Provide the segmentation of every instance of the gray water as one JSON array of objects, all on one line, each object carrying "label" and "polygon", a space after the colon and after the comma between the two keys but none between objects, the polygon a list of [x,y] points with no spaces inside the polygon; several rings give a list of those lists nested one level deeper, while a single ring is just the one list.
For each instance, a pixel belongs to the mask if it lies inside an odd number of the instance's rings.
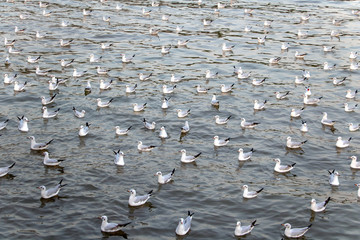
[{"label": "gray water", "polygon": [[[359,51],[359,17],[351,14],[351,9],[360,8],[357,1],[235,1],[220,12],[219,16],[212,14],[218,1],[206,1],[199,7],[196,1],[166,1],[159,7],[151,7],[148,1],[117,1],[125,7],[119,11],[115,11],[116,1],[49,1],[50,17],[44,17],[37,1],[0,3],[1,22],[0,27],[1,36],[16,40],[15,47],[23,50],[21,54],[10,54],[11,65],[7,67],[3,64],[8,48],[2,47],[0,73],[17,73],[19,82],[29,82],[25,92],[14,93],[12,85],[0,85],[0,120],[10,119],[8,127],[0,132],[1,167],[17,162],[10,174],[0,179],[1,218],[0,235],[2,239],[116,239],[126,235],[128,239],[183,239],[174,235],[179,217],[186,217],[187,211],[195,212],[190,233],[184,238],[191,239],[232,239],[237,219],[247,225],[256,219],[259,224],[246,239],[281,239],[283,235],[282,223],[290,222],[295,228],[314,224],[303,239],[357,239],[359,234],[359,204],[354,184],[360,181],[359,172],[350,169],[350,155],[358,155],[359,143],[359,132],[349,132],[347,122],[359,122],[359,112],[344,113],[343,102],[360,103],[356,100],[345,100],[346,90],[359,88],[359,71],[349,71],[349,51]],[[294,85],[295,76],[300,76],[303,68],[310,71],[312,76],[308,82],[314,97],[324,96],[319,106],[306,106],[301,118],[290,119],[290,109],[303,107],[302,96],[306,85]],[[54,139],[48,150],[52,158],[65,159],[60,168],[44,167],[42,152],[30,151],[30,141],[25,137],[32,135],[39,141]],[[38,65],[25,62],[28,55],[42,55],[39,66],[68,81],[55,92],[49,92],[47,82],[51,78],[37,76],[34,68]],[[171,73],[185,76],[171,96],[169,109],[161,110],[162,84],[173,85],[170,81]],[[96,217],[107,214],[110,222],[133,222],[114,237],[100,232],[101,221]],[[43,121],[40,97],[58,94],[50,110],[61,108],[59,117]],[[128,207],[129,188],[135,188],[140,195],[154,189],[153,197],[143,207]],[[61,178],[66,185],[57,197],[48,200],[40,199],[39,185],[54,186]],[[297,163],[290,174],[278,174],[273,171],[274,163],[272,159],[279,157],[284,164]],[[330,196],[331,200],[325,212],[313,214],[310,209],[311,198],[322,201]],[[154,175],[157,171],[169,172],[177,168],[172,183],[159,186]],[[184,164],[180,162],[180,149],[186,149],[189,154],[203,153],[195,164]],[[243,200],[241,187],[245,184],[249,185],[250,190],[265,189],[256,199]],[[286,149],[286,136],[309,141],[299,150]],[[239,163],[237,150],[241,147],[247,151],[251,148],[257,150],[250,161]],[[340,174],[340,187],[331,187],[328,182],[328,171],[335,168]],[[124,168],[113,164],[113,150],[119,149],[126,154]],[[233,71],[234,65],[252,72],[252,78],[239,81]],[[29,118],[29,133],[17,131],[17,115]],[[335,143],[338,136],[353,138],[348,149],[336,149]],[[138,140],[158,146],[151,152],[139,153],[136,147]],[[232,138],[227,146],[217,148],[213,146],[213,135]],[[240,121],[241,117],[261,123],[254,129],[241,130]],[[324,110],[336,123],[334,129],[322,126],[320,121]],[[254,99],[269,100],[265,111],[253,111]],[[98,109],[95,102],[98,97],[114,100],[109,108]],[[78,137],[78,128],[86,122],[92,123],[89,136]],[[99,79],[114,80],[112,90],[99,91]],[[233,116],[227,125],[215,125],[214,115]],[[116,137],[114,128],[117,124],[122,128],[133,126],[128,135]],[[225,94],[220,93],[221,83],[236,83],[233,92]],[[132,103],[148,102],[145,112],[133,113]],[[347,77],[346,85],[334,87],[329,77]],[[155,131],[146,130],[142,124],[143,117],[158,124]],[[87,111],[84,119],[76,119],[71,111],[73,106]],[[185,119],[177,118],[176,108],[191,109],[191,115]],[[71,76],[73,67],[88,71],[86,75],[76,79]],[[222,54],[221,47],[223,42],[236,45],[233,52]],[[133,63],[122,64],[120,53],[135,55]],[[108,77],[97,76],[97,65],[111,69]],[[291,91],[286,100],[276,100],[274,91]],[[72,67],[62,69],[59,62],[63,59],[76,59]],[[125,94],[125,85],[137,83],[138,87],[135,94]],[[196,83],[211,88],[208,94],[196,94]],[[66,40],[75,39],[70,48],[60,48],[58,40],[62,38]],[[217,79],[205,80],[205,69],[219,72]],[[160,126],[165,126],[170,137],[164,141],[158,137]],[[103,57],[102,63],[89,63],[90,52]],[[221,105],[218,109],[210,105],[212,93],[216,93]],[[253,86],[250,81],[254,78],[268,78],[263,86]],[[181,136],[179,131],[187,119],[191,128],[189,133]],[[307,121],[310,131],[303,135],[299,130],[302,119]],[[335,70],[323,71],[322,66],[324,61],[337,64]],[[138,77],[139,72],[154,73],[150,80],[140,81]],[[172,45],[171,53],[165,56],[160,53],[161,45]],[[275,56],[283,57],[278,65],[268,65],[268,59]],[[190,39],[188,47],[175,47],[178,39]],[[87,80],[91,81],[93,89],[90,95],[83,95]],[[295,50],[308,54],[304,60],[294,60]],[[150,36],[148,31],[151,26],[160,29],[159,37]],[[310,33],[306,38],[297,38],[297,29],[306,30]],[[101,42],[114,43],[113,48],[103,51],[100,47]],[[342,30],[340,39],[330,37],[331,30]],[[280,51],[281,41],[290,43],[290,49],[284,52]],[[335,51],[324,54],[322,45],[335,46]],[[82,17],[82,8],[93,9],[92,16]],[[204,27],[201,22],[205,17],[214,20],[211,26]],[[307,12],[311,17],[308,22],[300,23],[300,16]],[[14,34],[14,25],[27,29],[23,34]],[[153,11],[150,17],[142,16],[142,6]],[[35,39],[35,30],[48,34],[42,39]],[[253,16],[244,15],[243,8],[254,8]],[[332,18],[345,20],[340,26],[332,25]],[[271,28],[264,28],[263,20],[274,20]],[[257,38],[266,35],[267,39],[264,45],[257,44]],[[171,14],[169,21],[161,21],[162,14]],[[60,27],[62,19],[71,22],[68,27]],[[176,35],[176,25],[184,26],[184,30]],[[243,32],[245,25],[253,26],[252,32]],[[101,20],[103,16],[111,16],[110,24]],[[21,20],[18,14],[24,14],[28,19]]]}]

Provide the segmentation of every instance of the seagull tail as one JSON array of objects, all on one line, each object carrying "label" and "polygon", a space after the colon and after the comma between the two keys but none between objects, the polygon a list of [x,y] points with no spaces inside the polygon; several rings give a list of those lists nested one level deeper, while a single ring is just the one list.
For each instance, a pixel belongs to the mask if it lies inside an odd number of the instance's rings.
[{"label": "seagull tail", "polygon": [[250,152],[255,152],[254,148],[252,148],[251,147]]},{"label": "seagull tail", "polygon": [[324,207],[325,206],[326,206],[330,200],[332,198],[328,197],[325,201]]},{"label": "seagull tail", "polygon": [[230,114],[229,118],[228,116],[226,120],[229,120],[232,116]]},{"label": "seagull tail", "polygon": [[198,158],[202,153],[201,152],[199,153],[198,154],[194,156],[194,158]]},{"label": "seagull tail", "polygon": [[225,141],[230,141],[230,137],[228,138],[226,138]]},{"label": "seagull tail", "polygon": [[133,127],[131,126],[129,127],[128,127],[127,131],[128,131]]},{"label": "seagull tail", "polygon": [[291,166],[293,167],[297,164],[295,163],[291,164]]},{"label": "seagull tail", "polygon": [[306,123],[306,121],[304,120],[302,120],[302,124]]},{"label": "seagull tail", "polygon": [[72,109],[74,112],[76,110],[74,106]]},{"label": "seagull tail", "polygon": [[55,139],[51,139],[50,141],[45,144],[48,145]]},{"label": "seagull tail", "polygon": [[122,224],[118,224],[119,227],[124,227],[130,224],[132,222],[127,222],[129,223]]},{"label": "seagull tail", "polygon": [[311,223],[307,228],[309,228],[313,225]]},{"label": "seagull tail", "polygon": [[350,141],[352,140],[352,137],[351,137],[347,140]]},{"label": "seagull tail", "polygon": [[192,214],[189,210],[188,212],[188,216],[192,217],[194,215],[194,211]]},{"label": "seagull tail", "polygon": [[264,188],[262,188],[257,191],[256,192],[256,193],[260,193]]},{"label": "seagull tail", "polygon": [[114,99],[112,97],[109,101],[110,104]]},{"label": "seagull tail", "polygon": [[306,140],[302,142],[300,143],[303,144],[304,144],[308,141]]},{"label": "seagull tail", "polygon": [[144,117],[143,120],[144,124],[146,121],[146,119]]},{"label": "seagull tail", "polygon": [[174,168],[171,173],[171,176],[173,176],[175,172],[175,168]]},{"label": "seagull tail", "polygon": [[257,222],[256,221],[258,220],[254,220],[251,224],[252,227],[256,225],[259,225],[255,223]]},{"label": "seagull tail", "polygon": [[15,162],[13,163],[8,167],[9,169],[13,167],[16,163]]},{"label": "seagull tail", "polygon": [[9,119],[7,119],[3,122],[5,123],[9,122]]},{"label": "seagull tail", "polygon": [[148,192],[148,196],[149,194],[151,196],[153,192],[153,190],[152,190]]}]

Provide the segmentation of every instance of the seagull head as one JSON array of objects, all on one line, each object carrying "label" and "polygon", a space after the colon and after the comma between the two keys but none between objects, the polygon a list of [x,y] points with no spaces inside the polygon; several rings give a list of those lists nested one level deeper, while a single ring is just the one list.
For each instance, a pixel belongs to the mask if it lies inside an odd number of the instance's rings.
[{"label": "seagull head", "polygon": [[243,149],[241,148],[239,148],[238,152],[241,153],[243,153]]},{"label": "seagull head", "polygon": [[249,188],[248,187],[247,185],[243,185],[242,187],[244,190]]},{"label": "seagull head", "polygon": [[291,228],[291,225],[288,223],[284,223],[286,224],[280,224],[286,228]]},{"label": "seagull head", "polygon": [[43,190],[41,191],[44,191],[46,190],[46,187],[44,186],[40,186],[36,188]]},{"label": "seagull head", "polygon": [[280,163],[281,162],[279,158],[276,158],[272,160],[276,162],[276,163]]},{"label": "seagull head", "polygon": [[133,189],[131,189],[127,191],[130,192],[131,195],[135,195],[136,193],[137,192]]},{"label": "seagull head", "polygon": [[159,170],[154,176],[162,176],[162,174]]}]

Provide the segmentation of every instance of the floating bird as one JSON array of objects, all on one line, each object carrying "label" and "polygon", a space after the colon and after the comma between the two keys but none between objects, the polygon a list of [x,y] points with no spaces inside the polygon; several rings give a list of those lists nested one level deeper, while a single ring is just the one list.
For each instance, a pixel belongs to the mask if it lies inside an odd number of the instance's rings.
[{"label": "floating bird", "polygon": [[74,61],[76,59],[64,60],[66,59],[61,59],[60,62],[61,67],[65,68],[66,67],[70,66]]},{"label": "floating bird", "polygon": [[179,33],[183,30],[184,26],[176,26],[176,33]]},{"label": "floating bird", "polygon": [[301,146],[307,142],[307,140],[300,142],[292,141],[292,138],[289,136],[288,135],[286,145],[287,147],[292,149],[301,148]]},{"label": "floating bird", "polygon": [[52,139],[48,142],[44,143],[37,143],[34,136],[31,136],[27,138],[31,140],[30,146],[31,150],[44,150],[48,148],[49,144],[51,144],[54,139]]},{"label": "floating bird", "polygon": [[102,79],[101,78],[99,88],[102,90],[107,90],[111,88],[113,81],[113,80],[108,81],[110,82],[106,82]]},{"label": "floating bird", "polygon": [[9,119],[4,120],[6,121],[0,122],[0,130],[4,130],[2,129],[6,128],[7,125],[9,121]]},{"label": "floating bird", "polygon": [[128,93],[134,93],[135,92],[138,85],[136,84],[132,86],[128,85],[126,85],[126,87],[125,92]]},{"label": "floating bird", "polygon": [[256,220],[254,221],[249,225],[243,226],[241,226],[241,222],[239,221],[237,221],[236,227],[234,233],[235,236],[238,237],[243,236],[250,233],[253,229],[255,225],[256,227]]},{"label": "floating bird", "polygon": [[166,94],[173,93],[176,87],[176,85],[172,86],[163,85],[162,88],[163,93]]},{"label": "floating bird", "polygon": [[188,39],[186,40],[178,40],[177,44],[180,48],[182,46],[183,47],[188,45],[186,44],[188,44],[190,40]]},{"label": "floating bird", "polygon": [[323,97],[315,98],[309,98],[308,95],[304,95],[304,99],[303,100],[304,104],[309,105],[317,105],[320,101],[322,98]]},{"label": "floating bird", "polygon": [[6,176],[9,172],[11,168],[15,165],[15,162],[10,165],[6,167],[1,167],[0,170],[0,177]]},{"label": "floating bird", "polygon": [[80,71],[74,68],[73,71],[73,77],[81,77],[85,74],[86,74],[87,71],[86,70],[84,71]]},{"label": "floating bird", "polygon": [[335,122],[335,121],[328,119],[327,113],[325,112],[323,112],[323,116],[321,122],[323,125],[330,126],[334,126]]},{"label": "floating bird", "polygon": [[353,91],[350,89],[349,88],[346,92],[346,98],[351,99],[355,98],[357,93],[358,93],[358,90]]},{"label": "floating bird", "polygon": [[87,121],[84,127],[83,125],[80,126],[78,135],[82,137],[87,135],[89,132],[90,128],[89,128],[91,124],[90,125]]},{"label": "floating bird", "polygon": [[179,236],[186,235],[188,233],[191,227],[191,225],[192,217],[194,213],[192,213],[189,211],[188,210],[188,215],[185,220],[182,218],[180,218],[178,225],[175,231],[177,235],[181,235]]},{"label": "floating bird", "polygon": [[356,59],[358,55],[357,52],[350,52],[349,58],[352,59]]},{"label": "floating bird", "polygon": [[211,101],[211,105],[215,106],[219,106],[219,99],[218,101],[215,94],[213,94]]},{"label": "floating bird", "polygon": [[264,44],[266,40],[267,35],[266,37],[266,35],[262,37],[258,37],[257,40],[258,38],[258,44]]},{"label": "floating bird", "polygon": [[255,86],[259,86],[263,84],[265,82],[266,78],[266,77],[262,79],[255,79],[255,77],[252,81],[252,84]]},{"label": "floating bird", "polygon": [[359,68],[359,64],[354,62],[351,62],[350,67],[349,66],[350,70],[357,70]]},{"label": "floating bird", "polygon": [[122,62],[124,63],[128,63],[132,62],[132,61],[135,56],[135,54],[134,54],[130,57],[126,57],[126,55],[124,54],[120,54],[120,55],[122,58]]},{"label": "floating bird", "polygon": [[232,51],[235,46],[236,45],[228,45],[225,43],[223,43],[222,46],[222,51],[227,52],[228,51]]},{"label": "floating bird", "polygon": [[147,103],[146,103],[139,105],[137,104],[139,103],[134,103],[133,106],[133,111],[136,112],[144,111],[146,107]]},{"label": "floating bird", "polygon": [[188,121],[185,121],[185,123],[183,127],[181,127],[181,133],[185,133],[189,132],[190,129]]},{"label": "floating bird", "polygon": [[55,159],[49,158],[49,153],[45,151],[44,153],[44,157],[43,164],[47,166],[57,166],[63,161],[65,160]]},{"label": "floating bird", "polygon": [[15,44],[16,40],[15,39],[13,40],[8,40],[5,36],[4,41],[4,45],[7,46],[13,46]]},{"label": "floating bird", "polygon": [[108,223],[108,220],[107,216],[100,216],[102,217],[98,217],[102,220],[101,229],[102,232],[111,233],[117,232],[121,230],[121,228],[126,226],[132,222],[129,222],[124,224],[112,223]]},{"label": "floating bird", "polygon": [[113,44],[111,43],[101,43],[100,45],[101,49],[105,50],[106,49],[110,49],[112,45],[113,47]]},{"label": "floating bird", "polygon": [[161,109],[162,108],[163,109],[167,109],[169,106],[169,101],[171,97],[169,98],[164,98],[162,101]]},{"label": "floating bird", "polygon": [[195,161],[201,154],[201,152],[193,156],[189,155],[186,154],[186,150],[185,149],[181,149],[183,150],[180,150],[181,154],[181,162],[186,163],[190,163]]},{"label": "floating bird", "polygon": [[127,191],[130,192],[130,196],[128,202],[129,205],[132,206],[140,206],[146,203],[150,198],[152,194],[153,190],[152,190],[145,195],[140,196],[136,196],[136,191],[133,189],[131,189]]},{"label": "floating bird", "polygon": [[149,34],[151,35],[158,36],[158,34],[160,31],[161,30],[155,29],[151,27],[149,30]]},{"label": "floating bird", "polygon": [[43,113],[42,117],[45,119],[53,118],[57,116],[60,110],[60,108],[56,109],[58,110],[53,111],[49,111],[46,106],[44,106],[42,107]]},{"label": "floating bird", "polygon": [[4,76],[4,83],[6,84],[10,84],[14,82],[17,77],[17,74],[13,74],[11,77],[10,75],[5,73]]},{"label": "floating bird", "polygon": [[233,87],[235,84],[228,85],[222,84],[219,86],[221,87],[221,91],[222,93],[226,93],[231,92]]},{"label": "floating bird", "polygon": [[20,34],[25,32],[26,29],[24,28],[21,29],[17,26],[15,26],[14,30],[16,34],[19,34],[20,32]]},{"label": "floating bird", "polygon": [[22,84],[17,81],[15,81],[14,84],[14,90],[15,92],[19,92],[24,91],[27,84],[27,81],[26,81],[23,83]]},{"label": "floating bird", "polygon": [[254,110],[261,110],[265,109],[265,105],[267,102],[267,100],[265,100],[261,102],[258,101],[260,100],[254,100]]},{"label": "floating bird", "polygon": [[114,163],[119,166],[123,166],[125,165],[124,158],[125,154],[119,149],[118,151],[113,151],[115,155]]},{"label": "floating bird", "polygon": [[145,145],[140,141],[138,141],[138,145],[137,148],[139,151],[143,151],[146,152],[150,151],[156,147],[157,146],[151,145]]},{"label": "floating bird", "polygon": [[311,210],[315,212],[320,212],[324,211],[329,201],[330,201],[330,197],[328,197],[325,201],[317,203],[316,204],[316,200],[314,199],[311,200]]},{"label": "floating bird", "polygon": [[241,161],[245,161],[250,159],[251,158],[254,151],[253,147],[249,152],[244,152],[242,148],[239,148],[238,153],[239,151],[238,160]]},{"label": "floating bird", "polygon": [[35,37],[38,39],[44,38],[46,35],[46,33],[42,34],[38,31],[36,31],[36,33]]},{"label": "floating bird", "polygon": [[345,148],[349,146],[350,144],[351,138],[352,140],[351,136],[348,140],[343,140],[342,137],[338,137],[336,143],[336,147],[341,148]]},{"label": "floating bird", "polygon": [[294,107],[291,111],[290,116],[293,117],[300,117],[301,113],[303,112],[305,108],[303,107],[300,109],[294,109]]},{"label": "floating bird", "polygon": [[101,66],[97,66],[97,73],[100,75],[106,75],[112,70],[110,70],[103,68],[99,67]]},{"label": "floating bird", "polygon": [[341,175],[336,171],[335,170],[335,169],[331,171],[328,171],[330,175],[329,177],[329,181],[330,185],[337,186],[339,186],[339,181],[338,177]]},{"label": "floating bird", "polygon": [[156,123],[154,122],[151,123],[146,121],[145,117],[143,120],[143,123],[145,127],[146,128],[150,130],[151,130],[155,129]]},{"label": "floating bird", "polygon": [[308,81],[308,79],[304,77],[300,78],[297,76],[295,76],[295,84],[303,84],[307,79]]},{"label": "floating bird", "polygon": [[287,98],[287,95],[291,92],[289,91],[284,92],[286,93],[276,92],[275,93],[276,99],[281,100]]},{"label": "floating bird", "polygon": [[304,38],[308,36],[308,31],[303,31],[299,29],[297,33],[297,36],[300,38]]},{"label": "floating bird", "polygon": [[218,76],[218,72],[213,73],[213,72],[210,71],[212,70],[206,70],[206,74],[205,77],[206,79],[210,79],[214,78]]},{"label": "floating bird", "polygon": [[199,83],[198,85],[196,85],[197,94],[198,93],[207,93],[209,89],[206,88],[201,86]]},{"label": "floating bird", "polygon": [[178,118],[183,118],[189,115],[190,114],[190,110],[192,109],[184,110],[178,109],[176,110]]},{"label": "floating bird", "polygon": [[93,10],[89,10],[83,9],[82,14],[83,12],[83,16],[90,16]]},{"label": "floating bird", "polygon": [[172,48],[171,44],[169,47],[163,45],[161,49],[161,53],[164,54],[169,54],[170,53],[170,49]]},{"label": "floating bird", "polygon": [[163,139],[166,138],[168,138],[168,135],[166,131],[164,126],[163,125],[160,129],[159,137]]},{"label": "floating bird", "polygon": [[345,112],[354,112],[357,108],[358,104],[350,105],[347,103],[345,103],[344,106]]},{"label": "floating bird", "polygon": [[112,98],[107,102],[102,102],[102,101],[99,97],[97,100],[97,106],[101,108],[108,107],[110,106],[110,104],[113,100],[113,98]]},{"label": "floating bird", "polygon": [[29,56],[28,55],[27,62],[32,63],[36,63],[40,60],[41,56],[39,56],[35,57]]},{"label": "floating bird", "polygon": [[350,133],[351,132],[352,132],[356,131],[360,129],[360,124],[358,123],[349,123],[348,125]]},{"label": "floating bird", "polygon": [[249,129],[253,128],[259,124],[261,123],[255,122],[247,122],[245,118],[241,118],[241,127],[245,129]]},{"label": "floating bird", "polygon": [[129,130],[133,127],[131,126],[125,129],[121,129],[119,128],[121,127],[117,126],[115,127],[116,131],[115,130],[116,135],[127,135],[129,131]]},{"label": "floating bird", "polygon": [[63,47],[67,47],[71,46],[71,45],[73,41],[73,39],[66,41],[62,39],[60,39],[60,46]]},{"label": "floating bird", "polygon": [[289,46],[289,44],[287,43],[282,43],[281,48],[281,50],[285,50],[283,51],[288,50]]},{"label": "floating bird", "polygon": [[149,80],[152,75],[152,73],[151,73],[147,75],[146,75],[142,73],[139,74],[139,79],[143,81],[144,80]]},{"label": "floating bird", "polygon": [[185,76],[176,77],[174,73],[173,75],[172,73],[170,81],[173,82],[180,82]]},{"label": "floating bird", "polygon": [[331,65],[327,62],[324,62],[323,67],[324,70],[331,70],[335,68],[336,64]]},{"label": "floating bird", "polygon": [[60,181],[55,187],[47,189],[46,188],[45,186],[41,186],[37,188],[41,189],[41,197],[45,199],[48,199],[54,197],[58,195],[62,187],[66,186],[68,184],[62,184],[63,179],[60,180]]},{"label": "floating bird", "polygon": [[221,118],[217,115],[213,118],[215,118],[215,123],[220,125],[225,124],[228,122],[231,117],[231,114],[229,117],[225,118]]},{"label": "floating bird", "polygon": [[214,146],[220,147],[218,146],[223,146],[227,145],[230,140],[230,138],[223,139],[219,139],[219,137],[217,136],[215,136],[213,137],[214,141]]},{"label": "floating bird", "polygon": [[19,130],[23,132],[27,132],[29,131],[28,124],[29,121],[27,117],[23,116],[20,118],[21,117],[17,117],[19,121],[18,127],[18,131]]},{"label": "floating bird", "polygon": [[304,59],[304,57],[308,54],[306,53],[302,53],[300,54],[297,50],[295,53],[295,58],[300,59]]},{"label": "floating bird", "polygon": [[256,191],[248,191],[248,187],[247,185],[243,185],[242,187],[243,191],[243,198],[245,198],[249,199],[257,197],[257,195],[265,188],[262,188]]},{"label": "floating bird", "polygon": [[302,124],[300,130],[302,132],[308,132],[308,129],[306,121],[302,120]]},{"label": "floating bird", "polygon": [[354,185],[358,187],[357,195],[359,199],[360,197],[360,184],[356,184]]},{"label": "floating bird", "polygon": [[332,52],[335,48],[335,46],[323,46],[323,51],[326,52]]},{"label": "floating bird", "polygon": [[142,14],[145,16],[149,16],[151,14],[152,10],[147,10],[144,8],[142,8]]},{"label": "floating bird", "polygon": [[203,25],[206,26],[210,26],[213,21],[214,20],[203,19]]},{"label": "floating bird", "polygon": [[172,170],[173,171],[165,175],[163,175],[160,171],[155,174],[154,176],[158,176],[158,183],[161,184],[165,184],[171,181],[172,180],[172,176],[173,176],[175,172],[175,168]]},{"label": "floating bird", "polygon": [[291,228],[291,225],[288,223],[284,223],[286,224],[281,224],[285,227],[285,231],[284,233],[286,237],[291,238],[297,238],[301,237],[309,230],[312,225],[311,223],[309,226],[302,228]]},{"label": "floating bird", "polygon": [[274,58],[270,58],[269,61],[270,64],[275,64],[279,63],[279,62],[281,59],[281,57],[272,57]]},{"label": "floating bird", "polygon": [[274,158],[276,159],[272,159],[276,162],[274,169],[274,171],[278,172],[279,173],[286,173],[291,171],[294,167],[296,163],[294,163],[290,165],[281,165],[281,160],[278,158]]},{"label": "floating bird", "polygon": [[333,84],[336,86],[344,84],[344,83],[346,79],[346,77],[345,77],[342,79],[338,79],[335,77],[333,77],[332,80],[333,80]]}]

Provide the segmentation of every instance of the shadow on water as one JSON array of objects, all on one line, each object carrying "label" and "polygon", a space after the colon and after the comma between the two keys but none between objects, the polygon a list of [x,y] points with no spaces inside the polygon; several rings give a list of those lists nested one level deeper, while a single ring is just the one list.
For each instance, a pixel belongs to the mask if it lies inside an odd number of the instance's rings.
[{"label": "shadow on water", "polygon": [[126,239],[128,239],[128,234],[125,232],[121,230],[119,230],[119,231],[111,233],[103,232],[102,233],[103,236],[102,239],[107,239],[114,236],[120,236]]}]

